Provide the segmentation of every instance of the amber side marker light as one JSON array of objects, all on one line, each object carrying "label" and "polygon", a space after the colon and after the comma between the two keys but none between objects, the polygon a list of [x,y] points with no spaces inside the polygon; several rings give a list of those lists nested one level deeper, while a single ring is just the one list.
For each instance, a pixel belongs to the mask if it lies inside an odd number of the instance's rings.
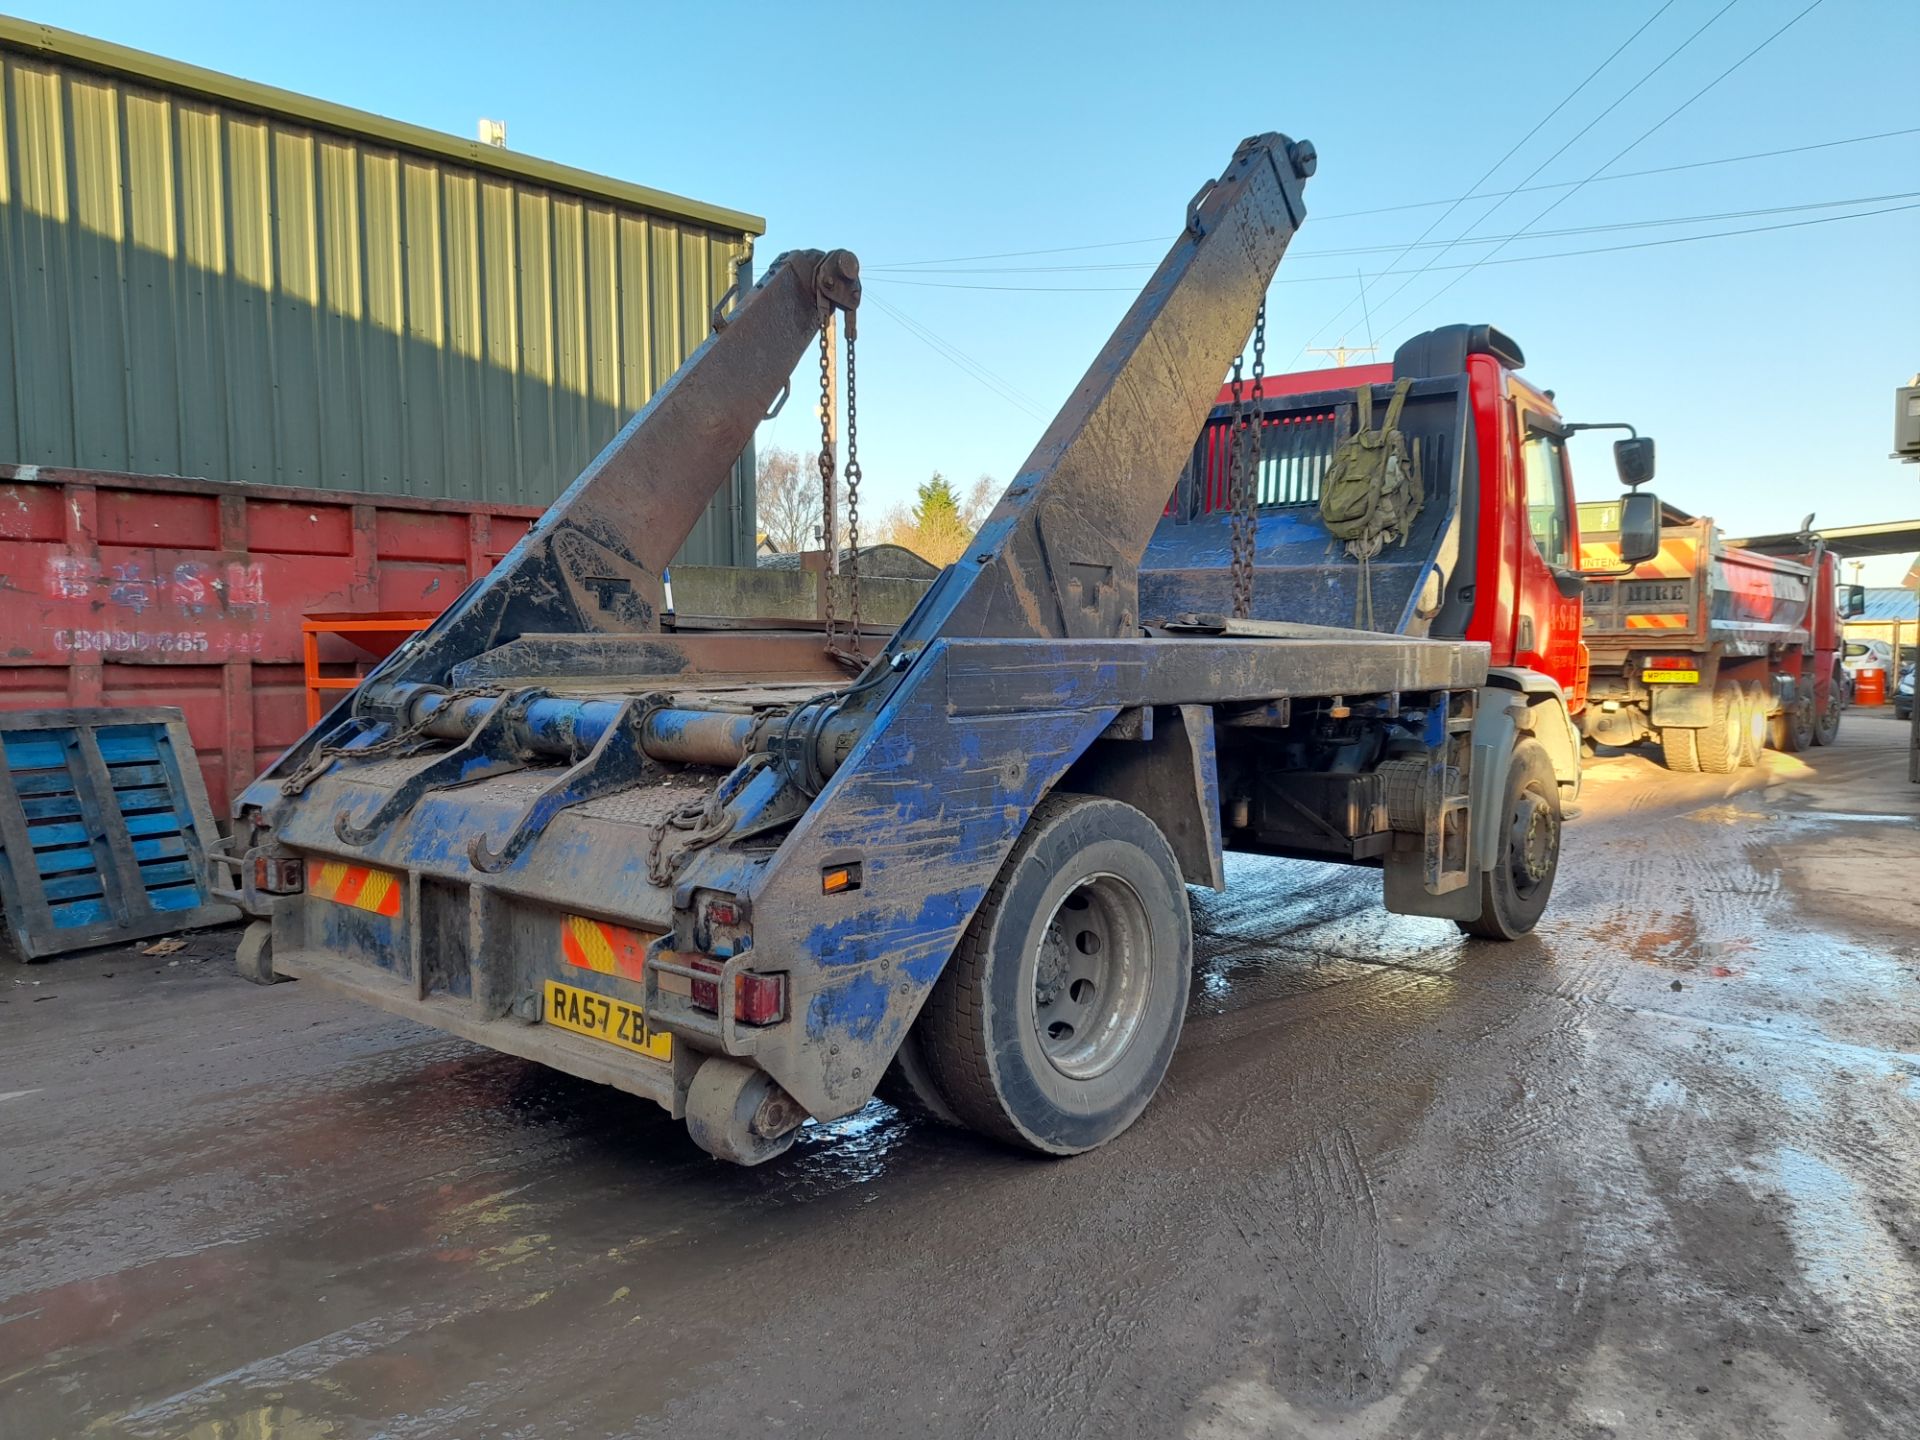
[{"label": "amber side marker light", "polygon": [[858,863],[826,867],[822,873],[822,889],[824,894],[833,894],[860,889],[862,882],[862,866]]}]

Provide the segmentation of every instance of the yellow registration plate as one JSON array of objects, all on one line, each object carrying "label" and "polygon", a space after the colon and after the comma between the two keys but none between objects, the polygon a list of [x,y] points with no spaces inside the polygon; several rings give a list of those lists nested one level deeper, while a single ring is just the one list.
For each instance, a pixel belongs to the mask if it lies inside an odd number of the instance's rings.
[{"label": "yellow registration plate", "polygon": [[550,980],[546,982],[545,1022],[664,1062],[671,1060],[672,1035],[648,1031],[643,1009],[639,1006]]},{"label": "yellow registration plate", "polygon": [[1642,677],[1644,683],[1698,683],[1700,679],[1698,670],[1650,670],[1643,670]]}]

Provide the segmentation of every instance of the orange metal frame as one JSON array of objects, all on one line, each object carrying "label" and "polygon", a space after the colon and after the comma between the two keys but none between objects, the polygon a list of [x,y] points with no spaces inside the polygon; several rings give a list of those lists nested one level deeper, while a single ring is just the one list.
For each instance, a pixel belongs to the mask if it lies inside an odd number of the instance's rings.
[{"label": "orange metal frame", "polygon": [[363,677],[323,676],[320,672],[319,645],[322,636],[336,635],[370,652],[376,659],[385,657],[408,635],[424,630],[439,613],[406,611],[353,614],[316,614],[305,617],[301,625],[307,722],[309,727],[318,723],[326,708],[325,693],[356,689]]}]

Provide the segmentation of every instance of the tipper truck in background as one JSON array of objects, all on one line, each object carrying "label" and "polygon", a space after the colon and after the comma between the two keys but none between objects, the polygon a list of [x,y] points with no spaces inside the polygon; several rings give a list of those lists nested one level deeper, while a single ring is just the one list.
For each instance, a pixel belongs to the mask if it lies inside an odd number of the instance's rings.
[{"label": "tipper truck in background", "polygon": [[[1668,769],[1683,773],[1726,773],[1757,762],[1765,746],[1792,753],[1834,741],[1845,702],[1840,601],[1834,558],[1807,525],[1802,540],[1765,549],[1723,536],[1713,521],[1668,509],[1662,519],[1660,553],[1615,578],[1590,580],[1585,598],[1585,641],[1589,655],[1588,699],[1580,718],[1581,733],[1596,743],[1623,747],[1651,739],[1660,745]],[[1579,505],[1583,567],[1596,572],[1619,566],[1617,502],[1587,502]]]},{"label": "tipper truck in background", "polygon": [[[891,637],[812,629],[781,621],[696,628],[664,617],[663,570],[804,356],[845,327],[849,448],[854,437],[857,263],[848,252],[791,251],[714,317],[715,331],[509,555],[250,787],[238,805],[231,897],[259,919],[240,948],[243,973],[323,984],[435,1027],[658,1101],[717,1157],[753,1164],[782,1152],[805,1121],[851,1114],[882,1084],[936,1116],[1037,1151],[1069,1154],[1106,1142],[1142,1113],[1168,1066],[1186,1011],[1194,944],[1187,885],[1225,887],[1224,851],[1294,854],[1380,869],[1386,906],[1504,939],[1532,930],[1551,893],[1578,758],[1560,682],[1532,666],[1578,650],[1555,617],[1573,595],[1571,492],[1551,453],[1521,474],[1522,409],[1499,336],[1458,327],[1406,358],[1407,462],[1339,398],[1283,397],[1300,421],[1235,407],[1255,450],[1225,511],[1199,503],[1189,462],[1250,324],[1262,354],[1265,291],[1304,211],[1313,147],[1271,134],[1249,139],[1188,204],[1182,233],[968,547]],[[1370,503],[1362,553],[1317,521],[1322,460],[1355,467],[1360,451],[1401,502],[1395,524]],[[1625,502],[1630,551],[1653,553],[1658,503],[1644,492]]]}]

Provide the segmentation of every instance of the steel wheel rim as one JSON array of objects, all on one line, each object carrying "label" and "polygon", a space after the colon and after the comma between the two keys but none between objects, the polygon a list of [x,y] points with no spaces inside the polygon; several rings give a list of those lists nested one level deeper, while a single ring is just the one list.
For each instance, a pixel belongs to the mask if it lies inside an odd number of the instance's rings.
[{"label": "steel wheel rim", "polygon": [[1533,789],[1522,789],[1511,818],[1509,857],[1509,867],[1516,894],[1523,899],[1530,899],[1552,872],[1554,857],[1557,851],[1557,821],[1548,802]]},{"label": "steel wheel rim", "polygon": [[1042,932],[1029,999],[1029,1020],[1036,1043],[1054,1070],[1072,1080],[1092,1080],[1114,1067],[1141,1028],[1149,998],[1152,934],[1145,905],[1131,885],[1117,875],[1104,872],[1086,877],[1061,899]]}]

